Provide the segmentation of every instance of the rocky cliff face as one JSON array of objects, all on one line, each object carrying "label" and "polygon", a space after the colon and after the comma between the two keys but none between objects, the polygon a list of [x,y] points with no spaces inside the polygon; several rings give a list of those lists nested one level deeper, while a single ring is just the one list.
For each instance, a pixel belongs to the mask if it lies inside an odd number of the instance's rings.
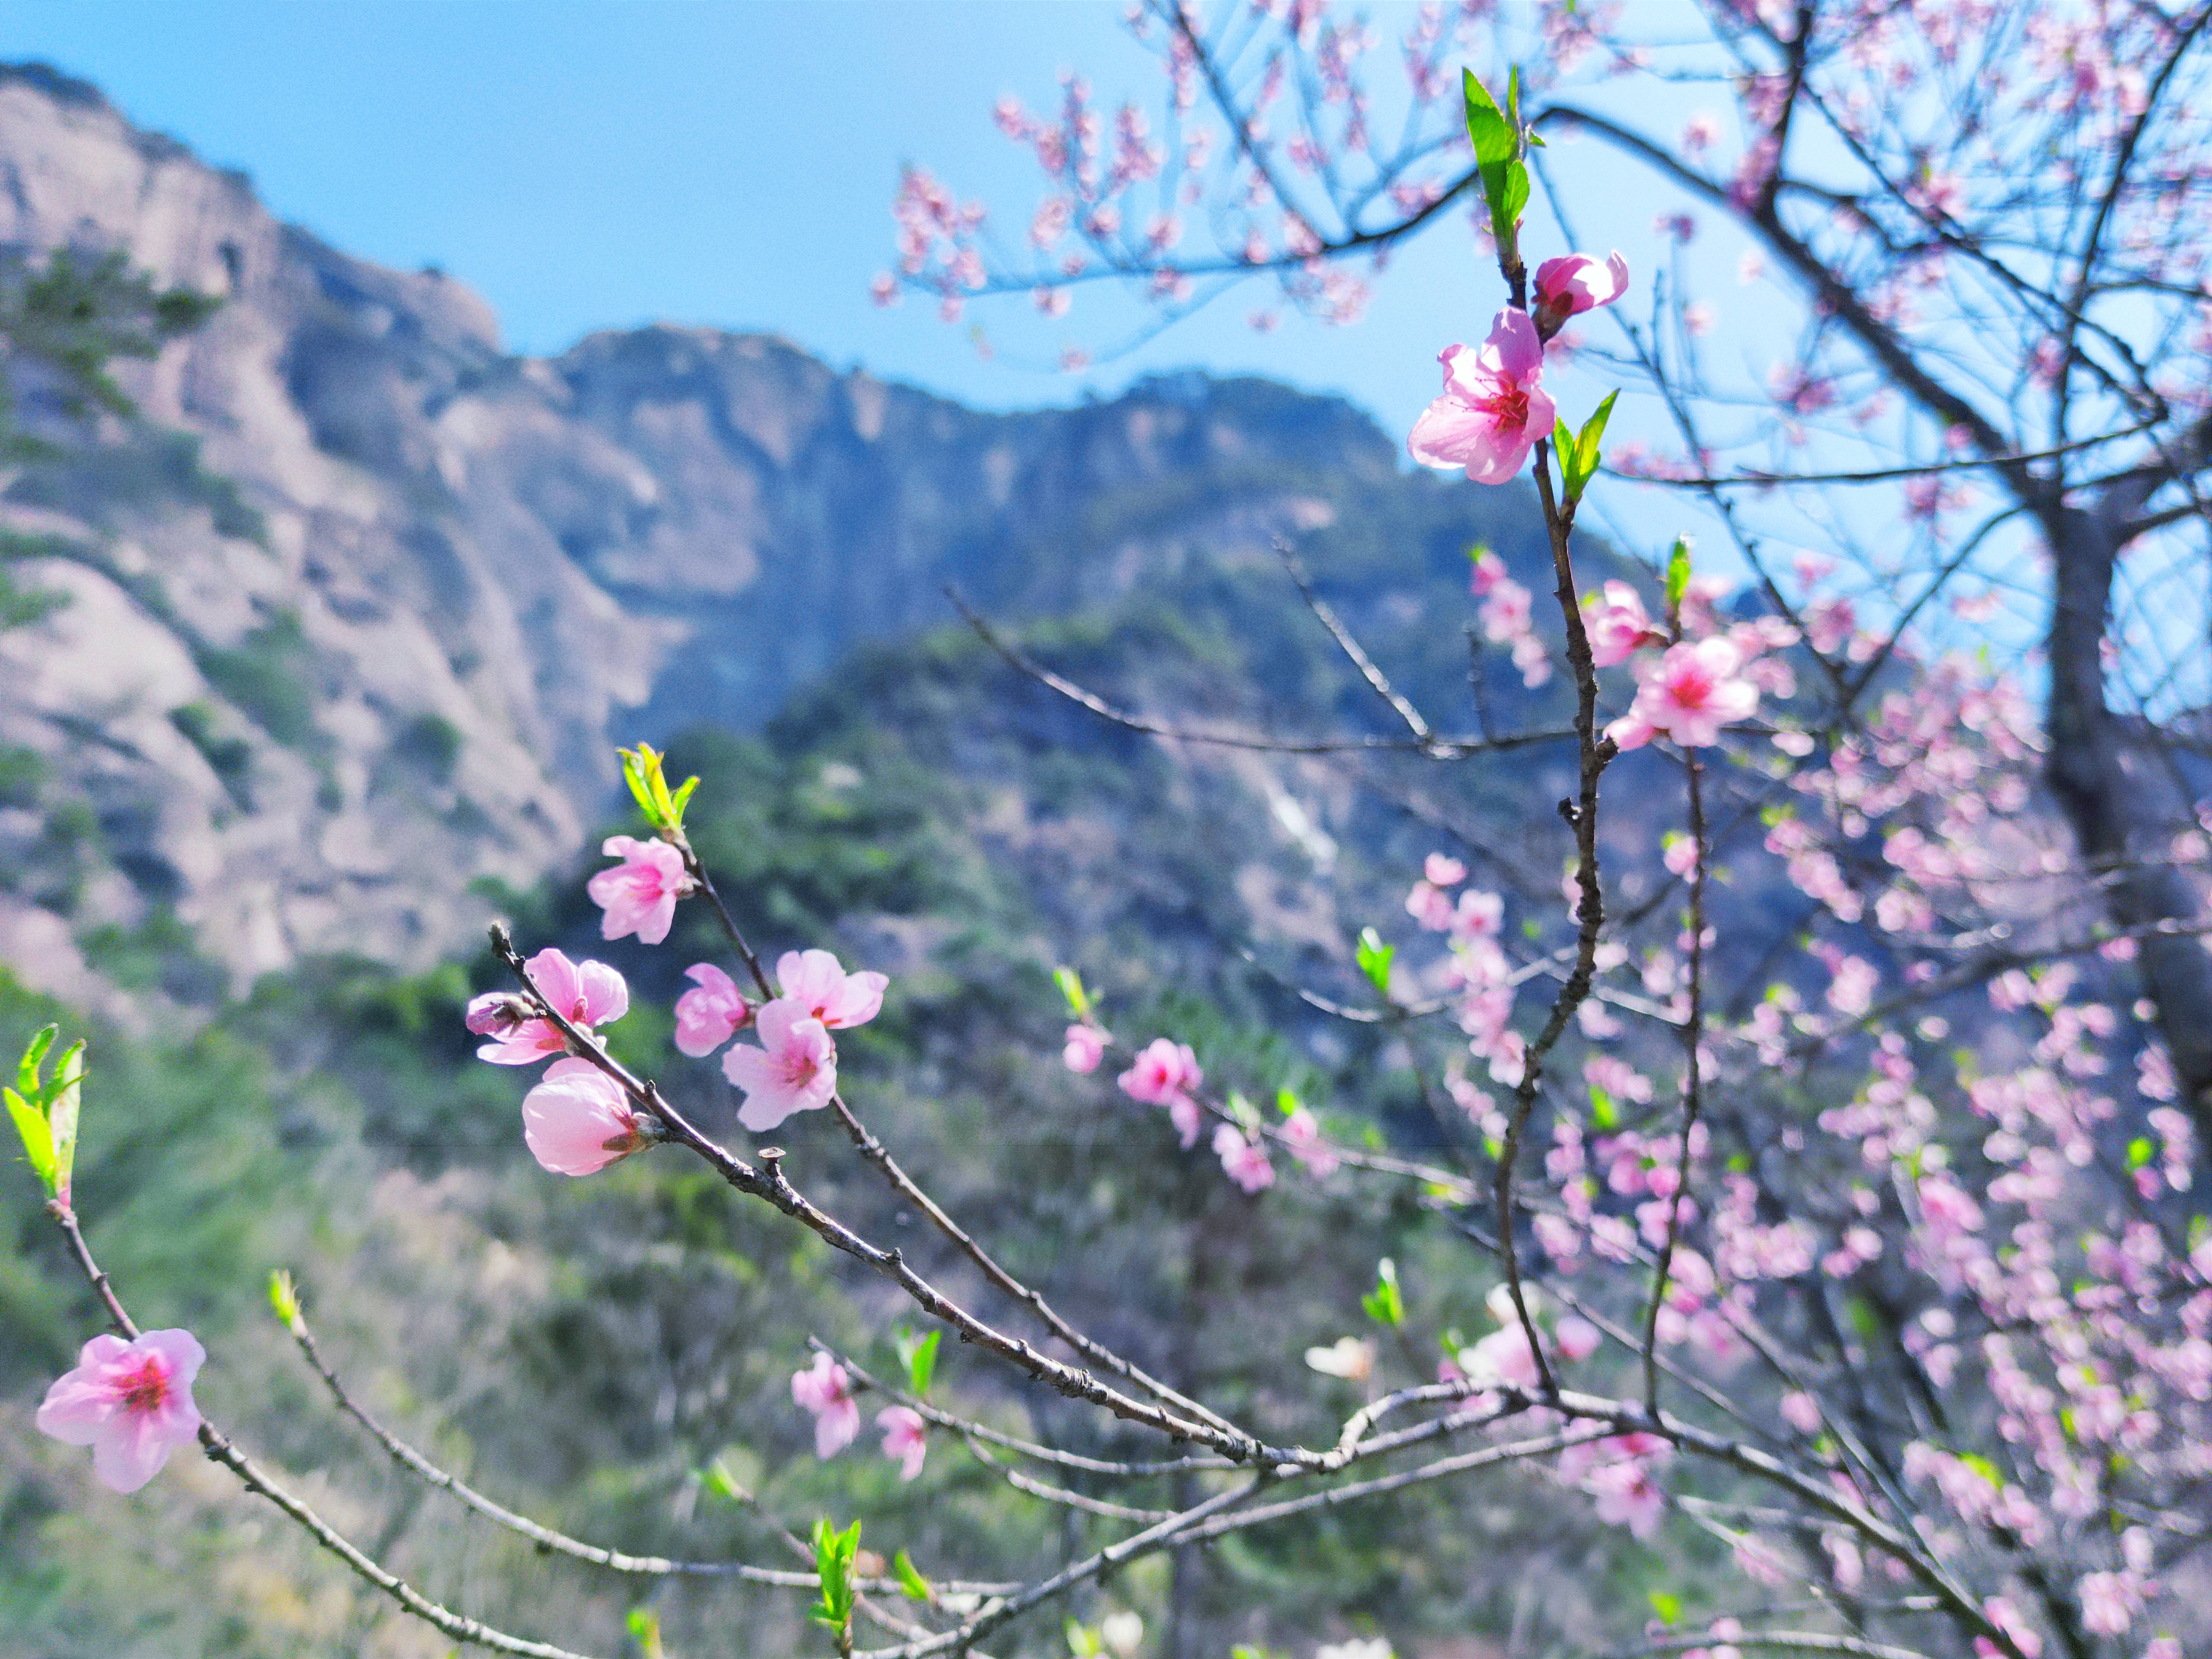
[{"label": "rocky cliff face", "polygon": [[121,251],[158,281],[223,296],[212,321],[123,376],[141,414],[13,477],[0,501],[15,621],[0,636],[0,958],[63,994],[97,995],[98,969],[174,918],[235,983],[312,952],[349,950],[412,965],[445,951],[481,923],[483,878],[520,885],[574,853],[610,786],[609,744],[707,720],[750,726],[858,642],[945,622],[946,580],[1001,613],[1064,609],[1108,598],[1191,559],[1266,559],[1271,539],[1329,520],[1316,476],[1394,489],[1395,447],[1350,408],[1258,382],[1157,381],[1112,404],[998,417],[823,364],[775,338],[665,327],[594,336],[550,361],[507,356],[485,303],[451,279],[368,265],[269,216],[245,180],[131,125],[93,89],[36,67],[0,71],[0,244],[36,258],[58,247]]}]

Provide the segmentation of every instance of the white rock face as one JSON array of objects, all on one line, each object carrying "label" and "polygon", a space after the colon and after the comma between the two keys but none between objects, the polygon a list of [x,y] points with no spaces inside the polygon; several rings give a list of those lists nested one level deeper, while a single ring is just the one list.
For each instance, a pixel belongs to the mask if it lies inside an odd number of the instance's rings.
[{"label": "white rock face", "polygon": [[[0,799],[0,895],[89,926],[134,927],[167,906],[240,986],[307,953],[346,951],[419,966],[465,941],[489,914],[472,883],[526,884],[572,857],[611,802],[612,746],[705,719],[753,726],[859,641],[946,623],[948,578],[997,611],[1060,608],[1117,591],[1205,534],[1231,556],[1298,523],[1294,495],[1246,495],[1229,516],[1190,515],[1187,537],[1087,549],[1081,529],[1092,503],[1206,465],[1285,461],[1389,472],[1393,447],[1343,405],[1273,393],[1225,411],[1196,380],[1080,410],[992,417],[824,365],[778,340],[666,326],[593,336],[549,362],[503,356],[489,307],[457,282],[355,261],[264,212],[246,182],[131,125],[94,90],[40,69],[0,70],[0,245],[123,252],[158,282],[224,297],[212,319],[151,361],[118,368],[143,422],[106,432],[89,461],[59,477],[27,471],[0,493],[10,581],[66,599],[40,620],[1,631],[0,795],[33,764],[38,799]],[[38,841],[36,815],[67,800],[97,821],[79,854]]]}]

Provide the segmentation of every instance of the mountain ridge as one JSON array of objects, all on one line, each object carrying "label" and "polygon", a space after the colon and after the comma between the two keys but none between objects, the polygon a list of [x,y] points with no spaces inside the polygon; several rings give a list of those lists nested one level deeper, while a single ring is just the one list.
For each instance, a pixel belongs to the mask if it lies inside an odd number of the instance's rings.
[{"label": "mountain ridge", "polygon": [[[0,68],[0,246],[25,259],[119,250],[156,283],[221,297],[213,317],[147,362],[117,366],[139,414],[71,437],[65,457],[20,468],[0,493],[0,571],[46,609],[0,636],[0,953],[52,994],[108,1004],[132,944],[187,941],[230,988],[332,949],[419,968],[459,944],[491,911],[485,887],[522,888],[576,855],[613,782],[611,745],[704,722],[751,729],[860,643],[910,636],[951,618],[940,588],[956,583],[993,615],[1037,617],[1115,603],[1146,582],[1273,559],[1273,544],[1329,530],[1354,498],[1437,505],[1449,484],[1402,474],[1397,446],[1351,404],[1256,380],[1170,374],[1077,407],[994,415],[817,359],[776,337],[662,324],[592,333],[553,358],[507,355],[490,307],[450,276],[378,268],[270,215],[245,177],[131,125],[96,88],[46,66]],[[1507,510],[1462,489],[1477,525]]]}]

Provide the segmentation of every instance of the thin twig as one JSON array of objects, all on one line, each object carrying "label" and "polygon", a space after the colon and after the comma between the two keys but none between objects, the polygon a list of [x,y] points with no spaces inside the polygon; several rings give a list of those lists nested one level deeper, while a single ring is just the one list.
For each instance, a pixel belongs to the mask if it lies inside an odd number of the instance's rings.
[{"label": "thin twig", "polygon": [[1413,738],[1425,750],[1435,741],[1431,728],[1406,697],[1398,692],[1325,601],[1321,599],[1288,543],[1278,537],[1273,546],[1310,609],[1369,686],[1400,717]]},{"label": "thin twig", "polygon": [[[316,1510],[288,1490],[204,1417],[197,1435],[207,1457],[229,1469],[249,1491],[265,1498],[300,1526],[316,1543],[409,1613],[454,1640],[532,1659],[588,1659],[569,1650],[514,1635],[450,1609],[422,1595],[410,1583],[390,1571],[336,1531]],[[89,1251],[73,1210],[56,1200],[46,1206],[64,1233],[78,1262],[118,1328],[134,1340],[141,1333]]]},{"label": "thin twig", "polygon": [[1176,726],[1121,709],[1042,665],[1006,641],[949,586],[946,595],[982,640],[1015,670],[1112,724],[1138,732],[1176,741],[1267,752],[1309,755],[1385,752],[1416,753],[1439,759],[1460,758],[1480,753],[1503,752],[1571,738],[1571,731],[1546,730],[1497,737],[1431,737],[1425,739],[1361,736],[1314,739],[1276,738],[1245,732]]}]

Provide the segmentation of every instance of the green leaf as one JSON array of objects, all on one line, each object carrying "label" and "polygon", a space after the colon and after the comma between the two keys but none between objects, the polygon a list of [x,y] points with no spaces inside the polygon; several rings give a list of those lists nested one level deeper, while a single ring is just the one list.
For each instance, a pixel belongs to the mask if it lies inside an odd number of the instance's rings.
[{"label": "green leaf", "polygon": [[1363,1308],[1374,1321],[1396,1328],[1403,1323],[1405,1310],[1402,1293],[1394,1261],[1386,1257],[1378,1261],[1376,1287],[1362,1299]]},{"label": "green leaf", "polygon": [[58,1025],[48,1024],[33,1036],[20,1060],[16,1089],[27,1100],[40,1101],[42,1092],[41,1074],[44,1059],[58,1033]]},{"label": "green leaf", "polygon": [[2154,1145],[2147,1137],[2138,1137],[2130,1142],[2127,1150],[2129,1167],[2132,1170],[2140,1170],[2152,1162],[2155,1154]]},{"label": "green leaf", "polygon": [[1601,457],[1601,442],[1618,395],[1616,391],[1608,393],[1583,426],[1573,447],[1573,472],[1570,495],[1578,498],[1590,478],[1595,476]]},{"label": "green leaf", "polygon": [[918,1397],[926,1395],[933,1376],[934,1365],[942,1334],[940,1330],[933,1330],[917,1340],[909,1331],[902,1330],[897,1334],[896,1347],[902,1365],[907,1371],[910,1393]]},{"label": "green leaf", "polygon": [[1691,557],[1692,543],[1687,536],[1678,536],[1670,552],[1666,575],[1666,599],[1669,617],[1677,614],[1692,575]]},{"label": "green leaf", "polygon": [[1071,1618],[1066,1622],[1065,1632],[1067,1648],[1073,1659],[1097,1659],[1105,1653],[1103,1638],[1099,1632]]},{"label": "green leaf", "polygon": [[1061,990],[1072,1014],[1080,1020],[1090,1012],[1091,999],[1077,969],[1061,965],[1054,970],[1054,981]]},{"label": "green leaf", "polygon": [[650,820],[653,817],[656,805],[653,794],[647,778],[642,760],[636,752],[624,749],[618,750],[622,757],[624,779],[641,812]]},{"label": "green leaf", "polygon": [[1479,165],[1486,166],[1509,161],[1519,152],[1516,128],[1471,70],[1463,70],[1462,79],[1468,132]]},{"label": "green leaf", "polygon": [[1960,1461],[1979,1475],[1993,1488],[2001,1490],[2005,1484],[2002,1472],[1995,1463],[1986,1457],[1977,1454],[1968,1453],[1961,1455]]},{"label": "green leaf", "polygon": [[1672,1626],[1680,1621],[1681,1615],[1681,1604],[1679,1597],[1670,1593],[1655,1590],[1650,1593],[1649,1600],[1654,1612],[1663,1625]]},{"label": "green leaf", "polygon": [[906,1551],[902,1548],[896,1553],[893,1562],[893,1570],[904,1594],[912,1599],[927,1602],[934,1601],[934,1593],[928,1583],[913,1565]]},{"label": "green leaf", "polygon": [[687,781],[675,794],[671,793],[663,771],[665,755],[641,741],[635,750],[622,749],[624,778],[644,817],[657,830],[680,834],[684,808],[699,781],[696,776]]},{"label": "green leaf", "polygon": [[684,811],[700,781],[697,775],[687,779],[685,782],[674,792],[671,799],[671,806],[673,827],[680,830]]},{"label": "green leaf", "polygon": [[5,1103],[24,1146],[26,1158],[41,1182],[51,1194],[56,1189],[54,1150],[46,1119],[40,1111],[13,1088],[4,1091]]},{"label": "green leaf", "polygon": [[626,1617],[627,1628],[645,1659],[661,1659],[664,1653],[658,1616],[649,1608],[641,1607],[631,1610]]},{"label": "green leaf", "polygon": [[723,1457],[717,1456],[703,1472],[703,1479],[708,1489],[722,1498],[734,1503],[744,1504],[750,1502],[751,1495],[738,1480]]},{"label": "green leaf", "polygon": [[861,1525],[857,1520],[842,1534],[824,1517],[817,1520],[813,1539],[821,1599],[809,1612],[811,1620],[841,1633],[848,1629],[854,1596],[853,1570]]},{"label": "green leaf", "polygon": [[1620,1120],[1618,1109],[1608,1091],[1593,1084],[1589,1089],[1594,1127],[1601,1130],[1610,1130],[1617,1127]]},{"label": "green leaf", "polygon": [[1297,1095],[1288,1085],[1279,1088],[1276,1102],[1279,1112],[1285,1117],[1291,1116],[1300,1109],[1301,1103]]},{"label": "green leaf", "polygon": [[1549,436],[1563,477],[1568,478],[1571,488],[1571,471],[1575,457],[1575,447],[1572,434],[1563,418],[1555,416],[1554,430]]},{"label": "green leaf", "polygon": [[1502,110],[1471,70],[1463,70],[1463,94],[1468,135],[1474,152],[1503,264],[1517,262],[1517,226],[1528,197],[1528,178],[1521,159],[1524,142],[1517,120]]},{"label": "green leaf", "polygon": [[1503,204],[1507,223],[1516,233],[1530,195],[1530,181],[1526,165],[1517,159],[1509,164],[1505,171]]},{"label": "green leaf", "polygon": [[301,1310],[295,1283],[289,1273],[282,1268],[271,1270],[268,1290],[270,1304],[276,1316],[288,1328],[297,1332],[301,1317]]},{"label": "green leaf", "polygon": [[1389,969],[1395,953],[1395,947],[1383,943],[1376,930],[1370,927],[1363,929],[1358,941],[1357,961],[1359,969],[1383,997],[1388,998]]},{"label": "green leaf", "polygon": [[81,1039],[64,1053],[58,1065],[54,1080],[48,1091],[46,1115],[53,1158],[52,1188],[56,1197],[65,1206],[70,1204],[74,1158],[76,1146],[85,1042]]}]

